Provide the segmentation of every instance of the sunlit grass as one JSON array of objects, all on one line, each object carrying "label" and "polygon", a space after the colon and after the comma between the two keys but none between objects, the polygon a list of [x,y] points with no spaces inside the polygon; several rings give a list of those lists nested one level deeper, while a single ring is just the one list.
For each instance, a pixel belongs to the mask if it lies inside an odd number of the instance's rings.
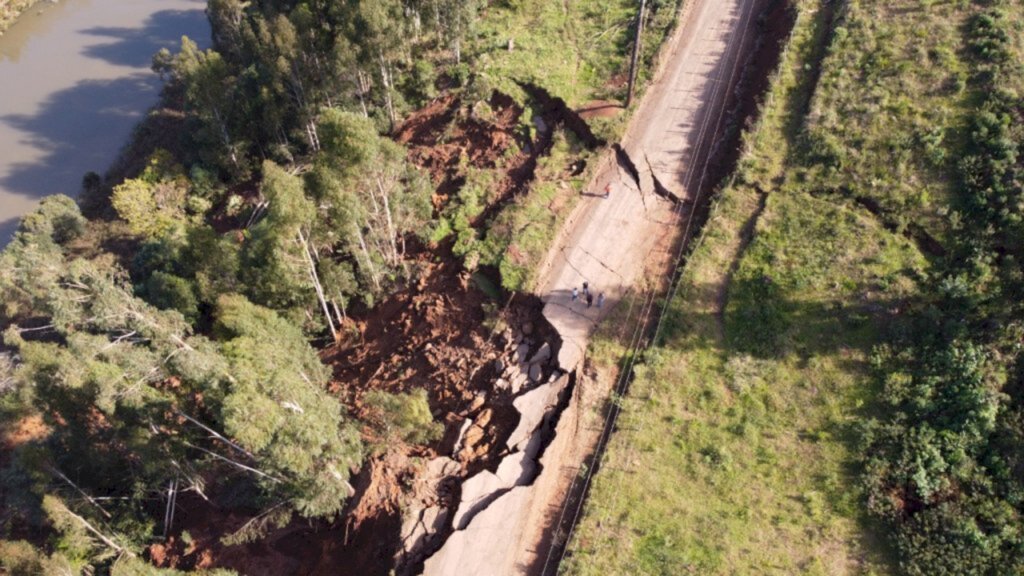
[{"label": "sunlit grass", "polygon": [[[657,348],[647,353],[627,398],[619,401],[623,411],[564,568],[571,574],[839,574],[888,573],[892,567],[887,547],[864,516],[857,473],[855,425],[874,409],[867,359],[882,322],[915,287],[912,277],[928,265],[911,242],[847,199],[819,195],[820,180],[792,177],[803,158],[804,113],[814,90],[812,70],[828,33],[825,14],[815,10],[816,2],[802,2],[800,16],[757,125],[748,136],[736,176],[717,199],[709,221],[689,262]],[[591,352],[602,357],[622,350],[598,338]],[[751,225],[754,231],[748,246],[740,232]]]}]

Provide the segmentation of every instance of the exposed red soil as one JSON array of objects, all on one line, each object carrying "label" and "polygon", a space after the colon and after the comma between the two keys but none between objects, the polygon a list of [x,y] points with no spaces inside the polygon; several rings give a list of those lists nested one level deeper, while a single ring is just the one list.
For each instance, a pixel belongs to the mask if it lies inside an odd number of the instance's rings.
[{"label": "exposed red soil", "polygon": [[[356,417],[367,415],[361,399],[370,390],[401,392],[424,387],[435,419],[445,424],[444,437],[431,446],[393,446],[385,453],[370,458],[352,480],[356,494],[334,522],[294,520],[257,543],[227,547],[218,540],[251,520],[253,514],[218,506],[219,495],[211,495],[211,504],[194,497],[181,497],[175,526],[178,537],[149,548],[149,559],[158,566],[185,568],[224,567],[246,574],[336,574],[343,566],[345,574],[388,574],[400,556],[402,510],[412,504],[453,506],[458,499],[458,482],[485,468],[495,469],[504,453],[504,441],[518,422],[511,395],[494,391],[493,383],[498,375],[495,363],[508,338],[504,331],[493,337],[484,325],[484,296],[455,262],[447,261],[427,267],[417,283],[393,295],[358,322],[364,339],[342,344],[325,351],[322,357],[336,368],[332,389]],[[460,467],[435,493],[426,494],[417,488],[422,463],[440,455],[450,455]],[[510,325],[534,322],[538,331],[544,334],[538,302],[525,302],[508,307],[503,314]],[[478,434],[463,439],[464,449],[451,454],[464,419],[470,418],[480,426]],[[180,535],[184,529],[191,537],[191,545],[186,545]],[[421,254],[420,264],[429,265],[429,252]]]},{"label": "exposed red soil", "polygon": [[44,421],[41,415],[36,414],[21,418],[12,425],[4,429],[2,435],[2,442],[0,442],[4,452],[10,451],[28,442],[45,438],[49,434],[50,429]]},{"label": "exposed red soil", "polygon": [[516,132],[519,128],[519,120],[523,112],[510,97],[496,91],[487,103],[480,103],[473,107],[465,106],[456,95],[443,96],[410,116],[395,132],[395,141],[408,146],[410,161],[429,172],[436,187],[435,208],[440,209],[464,181],[463,167],[469,166],[482,169],[505,168],[506,175],[498,184],[492,196],[499,199],[504,198],[517,189],[533,174],[523,174],[521,168],[531,155],[520,149],[506,159],[505,154],[513,145],[519,143]]},{"label": "exposed red soil", "polygon": [[294,521],[283,529],[271,531],[267,538],[256,543],[227,546],[220,541],[222,537],[232,534],[253,519],[253,514],[216,505],[224,496],[220,494],[209,494],[212,501],[208,502],[193,493],[181,493],[178,498],[175,519],[175,534],[162,543],[152,544],[147,550],[148,559],[157,566],[187,570],[217,567],[229,567],[244,575],[308,573],[309,563],[319,557],[322,544],[315,536],[318,523]]},{"label": "exposed red soil", "polygon": [[[329,573],[328,564],[344,561],[346,565],[358,565],[360,574],[386,574],[400,548],[401,510],[410,503],[454,505],[459,481],[484,469],[495,469],[505,451],[504,442],[519,421],[510,395],[493,389],[500,372],[497,362],[508,344],[508,332],[492,333],[487,327],[485,308],[488,298],[454,259],[442,258],[440,263],[429,262],[430,252],[423,252],[417,260],[423,271],[417,282],[387,299],[367,319],[360,321],[361,341],[343,343],[323,355],[335,369],[333,389],[360,419],[368,415],[360,398],[372,389],[396,393],[425,388],[434,419],[446,427],[442,439],[428,447],[411,447],[371,460],[354,480],[357,493],[344,517],[346,538],[330,542],[317,573]],[[460,467],[437,497],[419,495],[413,487],[419,474],[413,456],[425,461],[440,456],[451,456]],[[507,324],[517,326],[531,322],[544,334],[539,303],[525,301],[509,306],[500,314]],[[461,429],[468,418],[476,424],[463,439],[461,450],[453,452]]]},{"label": "exposed red soil", "polygon": [[[0,426],[0,469],[5,469],[11,462],[15,450],[28,443],[45,439],[51,432],[51,428],[46,424],[41,415],[34,414],[20,418],[13,422]],[[28,527],[18,522],[13,527],[10,523],[11,515],[5,505],[7,494],[4,488],[0,485],[0,525],[5,525],[9,531],[8,536],[27,534]]]},{"label": "exposed red soil", "polygon": [[[412,241],[406,259],[412,280],[369,310],[352,316],[346,335],[321,355],[335,371],[330,390],[340,398],[352,417],[364,422],[372,413],[362,400],[369,391],[380,390],[396,394],[424,388],[434,419],[444,425],[443,437],[429,446],[387,446],[385,452],[369,458],[351,481],[356,492],[335,522],[294,520],[257,543],[226,547],[218,540],[252,519],[252,512],[239,511],[195,498],[183,500],[175,529],[188,531],[192,542],[187,547],[180,537],[150,547],[149,557],[157,566],[232,568],[242,574],[387,574],[396,567],[400,572],[402,511],[412,505],[452,505],[457,501],[459,481],[484,469],[495,469],[503,456],[505,440],[519,421],[509,393],[493,389],[501,369],[496,362],[507,348],[510,332],[488,329],[498,320],[511,327],[530,323],[543,339],[555,341],[540,313],[540,302],[520,297],[503,308],[478,288],[474,278],[451,253],[450,245],[424,246]],[[489,110],[463,108],[456,96],[443,96],[412,116],[396,132],[395,139],[407,146],[412,161],[429,172],[437,189],[434,208],[440,210],[463,183],[465,166],[501,171],[489,209],[497,209],[531,181],[538,156],[546,152],[547,144],[520,147],[516,135],[522,110],[509,98],[496,92],[488,103]],[[438,486],[422,487],[422,463],[441,455],[451,457],[459,468]],[[475,422],[456,453],[452,454],[466,419]],[[363,438],[374,442],[375,432],[367,427]]]},{"label": "exposed red soil", "polygon": [[[485,318],[484,305],[488,299],[458,262],[449,256],[433,263],[432,252],[424,250],[415,257],[413,266],[420,270],[418,279],[382,302],[366,317],[357,321],[359,334],[326,351],[323,356],[325,362],[334,367],[333,390],[361,421],[370,415],[362,404],[363,395],[372,390],[400,393],[422,388],[426,389],[434,417],[449,428],[480,409],[479,393],[486,391],[497,376],[493,363],[501,352],[501,335],[494,337],[484,325]],[[516,425],[499,413],[492,421],[497,434]],[[439,444],[454,443],[454,438],[445,438]]]}]

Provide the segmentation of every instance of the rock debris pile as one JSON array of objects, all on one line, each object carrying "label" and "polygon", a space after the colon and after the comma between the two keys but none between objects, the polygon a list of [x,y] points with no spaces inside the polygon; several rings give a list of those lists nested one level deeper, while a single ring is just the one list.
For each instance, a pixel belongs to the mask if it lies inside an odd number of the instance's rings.
[{"label": "rock debris pile", "polygon": [[[409,504],[403,517],[401,533],[403,546],[396,561],[404,573],[416,573],[421,565],[429,572],[437,556],[444,557],[448,542],[453,533],[474,531],[477,517],[515,488],[530,484],[540,472],[539,458],[553,434],[553,429],[572,383],[572,377],[558,369],[554,360],[560,344],[556,337],[542,336],[531,320],[504,332],[499,338],[504,344],[500,357],[492,361],[494,377],[490,391],[481,392],[481,397],[490,396],[492,406],[511,405],[515,413],[516,426],[495,446],[480,446],[489,441],[487,429],[497,410],[488,408],[464,419],[449,453],[428,461],[416,492],[418,500]],[[487,452],[499,454],[486,467],[473,473],[471,464],[474,455]]]}]

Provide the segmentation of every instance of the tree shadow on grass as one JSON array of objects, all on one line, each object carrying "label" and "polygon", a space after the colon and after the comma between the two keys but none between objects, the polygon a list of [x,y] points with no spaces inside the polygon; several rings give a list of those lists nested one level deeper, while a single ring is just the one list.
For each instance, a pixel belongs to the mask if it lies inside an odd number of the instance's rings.
[{"label": "tree shadow on grass", "polygon": [[[810,444],[832,441],[844,446],[849,457],[841,463],[838,487],[823,481],[821,489],[826,495],[826,505],[842,507],[853,499],[853,515],[862,528],[853,537],[871,565],[893,566],[895,556],[882,525],[869,515],[860,490],[864,447],[859,425],[885,410],[880,399],[883,384],[872,375],[865,360],[877,344],[888,341],[890,332],[902,323],[909,302],[889,297],[864,297],[868,290],[862,289],[854,296],[810,300],[774,287],[765,278],[745,278],[734,282],[729,291],[742,296],[732,301],[725,313],[725,337],[716,331],[718,315],[712,312],[703,313],[683,312],[678,305],[670,310],[660,342],[665,349],[683,351],[711,350],[725,359],[746,356],[763,361],[796,361],[796,367],[813,373],[815,358],[829,356],[831,365],[844,373],[857,375],[848,388],[814,393],[829,395],[828,404],[840,402],[844,407],[840,418],[822,416],[822,421],[812,429],[793,430],[802,442]],[[715,293],[703,285],[679,296]],[[698,307],[714,310],[700,301]],[[778,386],[778,382],[765,382],[769,386]]]},{"label": "tree shadow on grass", "polygon": [[[730,289],[731,298],[728,309],[720,316],[713,303],[701,307],[708,311],[699,313],[681,310],[678,305],[669,307],[658,345],[671,349],[680,350],[712,348],[723,355],[743,354],[764,360],[778,360],[794,354],[805,365],[816,356],[831,355],[844,349],[868,353],[888,327],[898,320],[907,302],[879,295],[809,299],[782,289],[767,278],[744,278],[733,280]],[[679,299],[701,294],[715,294],[717,286],[680,291]],[[712,329],[724,319],[724,337]]]}]

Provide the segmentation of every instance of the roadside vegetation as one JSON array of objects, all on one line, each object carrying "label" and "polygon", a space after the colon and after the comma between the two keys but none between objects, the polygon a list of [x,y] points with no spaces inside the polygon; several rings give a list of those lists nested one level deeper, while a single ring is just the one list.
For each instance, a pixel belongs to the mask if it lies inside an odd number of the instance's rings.
[{"label": "roadside vegetation", "polygon": [[[533,289],[538,269],[555,236],[591,178],[602,150],[598,145],[618,141],[624,131],[629,114],[614,114],[590,119],[587,124],[593,135],[586,139],[566,126],[545,126],[552,119],[543,112],[550,102],[538,100],[529,87],[541,87],[547,99],[558,99],[571,110],[584,109],[593,104],[620,107],[626,98],[628,71],[627,55],[632,45],[636,13],[635,3],[616,0],[562,3],[530,0],[508,2],[517,9],[493,9],[478,27],[473,73],[460,67],[455,70],[470,77],[468,93],[489,93],[493,88],[512,96],[525,110],[519,121],[536,146],[548,147],[528,188],[479,230],[461,234],[459,251],[474,265],[490,265],[500,269],[502,285],[509,290]],[[673,29],[684,0],[662,0],[650,3],[646,16],[638,84],[641,90],[657,63],[659,51]],[[472,210],[479,203],[471,199],[459,202],[449,217],[452,228],[458,229],[457,219],[471,220],[478,216]],[[473,194],[473,188],[467,186],[461,192]]]},{"label": "roadside vegetation", "polygon": [[[838,3],[796,2],[796,27],[733,178],[723,188],[689,260],[656,345],[643,358],[627,397],[615,400],[623,410],[565,565],[568,573],[1012,574],[1021,572],[1021,469],[1019,184],[1020,44],[1021,6],[1014,2],[944,3],[859,1]],[[595,350],[614,354],[614,344],[604,344]]]},{"label": "roadside vegetation", "polygon": [[[412,464],[390,471],[396,493],[408,488],[408,474],[453,424],[439,398],[428,379],[372,388],[373,378],[336,381],[362,349],[374,349],[366,330],[383,302],[393,309],[420,309],[420,292],[436,291],[437,300],[472,276],[493,298],[530,285],[534,268],[586,178],[585,161],[595,157],[599,139],[574,132],[572,109],[594,99],[622,100],[636,8],[627,0],[591,0],[556,5],[542,1],[292,2],[209,1],[214,47],[203,51],[186,37],[178,51],[155,54],[152,68],[167,81],[160,110],[147,119],[110,176],[85,175],[83,210],[67,196],[50,197],[26,219],[0,258],[0,322],[4,328],[0,366],[0,566],[11,574],[156,574],[149,562],[179,568],[218,566],[214,551],[260,540],[292,523],[331,529],[359,494],[354,477],[387,467],[396,453]],[[459,131],[509,137],[482,145],[470,138],[450,169],[439,170],[390,136],[401,134],[406,121],[445,98],[455,103],[440,128],[439,142]],[[651,2],[645,52],[648,65],[671,27],[679,2]],[[179,497],[208,516],[201,543],[174,521]],[[612,118],[599,130],[612,138],[625,124]],[[460,320],[497,314],[493,303]],[[394,362],[394,350],[384,341],[380,363]],[[367,555],[382,574],[392,567]],[[479,146],[490,155],[474,165]]]}]

